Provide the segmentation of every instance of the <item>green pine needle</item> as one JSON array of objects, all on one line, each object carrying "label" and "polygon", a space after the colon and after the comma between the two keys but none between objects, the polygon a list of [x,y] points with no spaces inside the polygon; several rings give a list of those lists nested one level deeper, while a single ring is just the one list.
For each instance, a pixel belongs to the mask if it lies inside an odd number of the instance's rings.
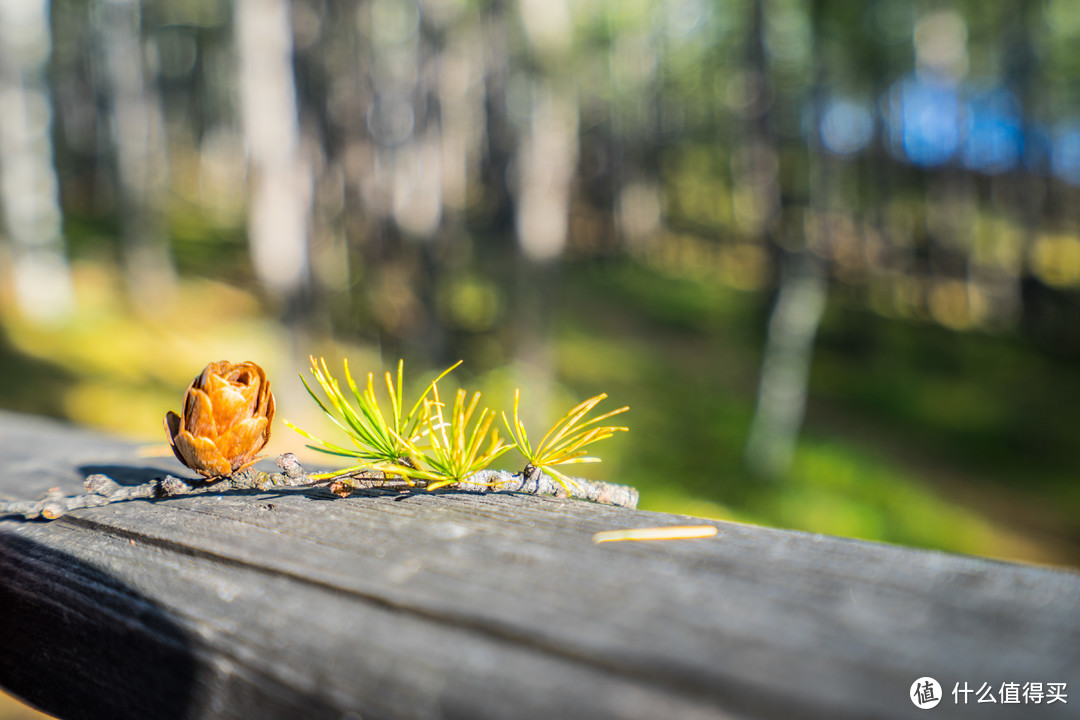
[{"label": "green pine needle", "polygon": [[327,442],[285,420],[287,426],[313,442],[311,449],[354,461],[348,469],[322,474],[328,477],[376,470],[399,476],[408,481],[423,480],[430,491],[466,480],[512,448],[517,448],[531,466],[548,474],[569,491],[577,482],[555,466],[599,462],[600,458],[587,455],[587,447],[628,428],[600,423],[629,409],[624,407],[587,419],[588,414],[608,395],[600,393],[569,410],[533,448],[519,416],[520,390],[515,390],[512,424],[505,412],[501,416],[514,443],[506,444],[492,426],[496,415],[486,407],[478,410],[481,393],[475,392],[470,399],[465,389],[457,390],[452,410],[440,399],[438,382],[459,365],[460,361],[441,373],[406,412],[403,399],[403,361],[399,361],[396,376],[385,372],[387,402],[381,406],[375,392],[374,376],[370,372],[362,389],[353,378],[346,359],[343,366],[346,391],[329,371],[324,359],[311,358],[311,373],[322,392],[321,398],[302,374],[301,379],[307,391],[322,410],[349,439],[354,447]]},{"label": "green pine needle", "polygon": [[600,458],[588,456],[586,446],[613,436],[615,432],[628,431],[626,426],[601,426],[597,424],[629,409],[628,405],[585,421],[586,415],[600,402],[607,398],[606,394],[597,395],[577,405],[564,415],[548,432],[534,449],[519,416],[520,390],[515,390],[512,425],[505,413],[502,414],[504,423],[518,450],[531,466],[539,469],[551,476],[569,491],[571,485],[576,485],[574,480],[553,466],[570,464],[600,462]]},{"label": "green pine needle", "polygon": [[467,392],[459,388],[449,420],[444,415],[444,403],[440,400],[437,383],[433,382],[429,389],[433,399],[424,398],[424,408],[420,434],[426,441],[426,446],[421,446],[410,440],[407,444],[413,457],[418,461],[415,468],[396,467],[392,470],[428,481],[427,490],[433,490],[462,481],[490,465],[490,463],[514,446],[504,444],[491,425],[496,415],[486,407],[475,413],[482,393],[476,392],[466,404]]},{"label": "green pine needle", "polygon": [[461,361],[442,372],[405,414],[403,398],[403,360],[399,360],[395,382],[390,372],[384,374],[390,412],[384,413],[375,394],[373,373],[369,373],[365,387],[361,390],[351,375],[347,360],[344,361],[344,375],[352,403],[342,390],[338,380],[331,375],[324,360],[311,357],[311,373],[326,397],[325,403],[301,374],[301,379],[307,391],[326,415],[349,437],[355,447],[349,448],[328,442],[317,437],[285,420],[287,426],[317,444],[307,446],[322,453],[350,458],[359,461],[355,466],[335,474],[368,470],[383,470],[392,467],[407,467],[414,462],[414,450],[421,438],[421,428],[427,396],[436,383],[459,365]]}]

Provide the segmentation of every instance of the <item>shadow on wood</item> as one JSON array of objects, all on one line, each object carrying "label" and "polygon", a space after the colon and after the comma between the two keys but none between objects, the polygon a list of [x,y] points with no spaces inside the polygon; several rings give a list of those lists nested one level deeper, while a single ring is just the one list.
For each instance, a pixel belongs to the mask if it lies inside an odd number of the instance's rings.
[{"label": "shadow on wood", "polygon": [[79,467],[77,471],[85,477],[96,474],[103,474],[108,476],[118,484],[126,486],[133,486],[142,484],[154,479],[162,477],[171,471],[158,467],[151,467],[114,464],[108,464],[100,465],[90,464]]},{"label": "shadow on wood", "polygon": [[0,605],[4,617],[0,625],[0,684],[60,718],[96,718],[141,717],[169,719],[189,717],[198,667],[185,632],[154,602],[76,557],[7,532],[0,534]]}]

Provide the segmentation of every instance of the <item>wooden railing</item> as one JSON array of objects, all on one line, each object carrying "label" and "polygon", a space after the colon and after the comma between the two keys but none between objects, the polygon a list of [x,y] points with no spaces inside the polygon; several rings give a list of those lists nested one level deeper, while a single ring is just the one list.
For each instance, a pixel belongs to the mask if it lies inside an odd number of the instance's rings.
[{"label": "wooden railing", "polygon": [[[436,493],[355,495],[345,499],[311,489],[130,501],[74,511],[53,522],[0,519],[0,685],[61,718],[660,718],[1051,718],[1080,716],[1080,574],[849,540],[529,495]],[[132,484],[182,468],[172,460],[140,459],[132,444],[38,418],[0,413],[0,496],[33,498],[55,485],[73,494],[93,472]],[[712,538],[644,543],[593,543],[596,531],[686,524],[717,526]],[[1031,682],[1065,684],[1066,701],[1001,703],[1002,689]],[[926,675],[940,681],[942,701],[927,715],[911,701],[912,683]],[[975,692],[986,683],[998,703],[978,703]]]}]

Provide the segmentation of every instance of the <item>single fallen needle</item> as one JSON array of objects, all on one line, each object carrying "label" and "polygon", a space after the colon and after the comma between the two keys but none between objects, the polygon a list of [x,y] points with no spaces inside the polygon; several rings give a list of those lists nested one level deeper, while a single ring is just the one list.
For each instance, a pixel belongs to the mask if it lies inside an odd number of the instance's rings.
[{"label": "single fallen needle", "polygon": [[712,537],[717,534],[718,530],[715,526],[707,525],[699,525],[697,526],[677,526],[630,529],[598,532],[593,535],[592,539],[594,543],[622,541],[642,541],[688,539]]}]

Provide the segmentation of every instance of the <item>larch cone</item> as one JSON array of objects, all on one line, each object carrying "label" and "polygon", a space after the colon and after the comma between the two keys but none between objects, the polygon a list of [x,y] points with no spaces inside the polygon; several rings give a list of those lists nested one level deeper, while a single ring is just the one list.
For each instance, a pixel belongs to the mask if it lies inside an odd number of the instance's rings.
[{"label": "larch cone", "polygon": [[257,455],[269,442],[275,409],[275,401],[263,369],[254,362],[236,363],[222,361],[209,364],[187,389],[181,416],[170,410],[166,415],[164,423],[172,449],[178,460],[193,471],[207,478],[231,475],[253,464],[262,457]]}]

